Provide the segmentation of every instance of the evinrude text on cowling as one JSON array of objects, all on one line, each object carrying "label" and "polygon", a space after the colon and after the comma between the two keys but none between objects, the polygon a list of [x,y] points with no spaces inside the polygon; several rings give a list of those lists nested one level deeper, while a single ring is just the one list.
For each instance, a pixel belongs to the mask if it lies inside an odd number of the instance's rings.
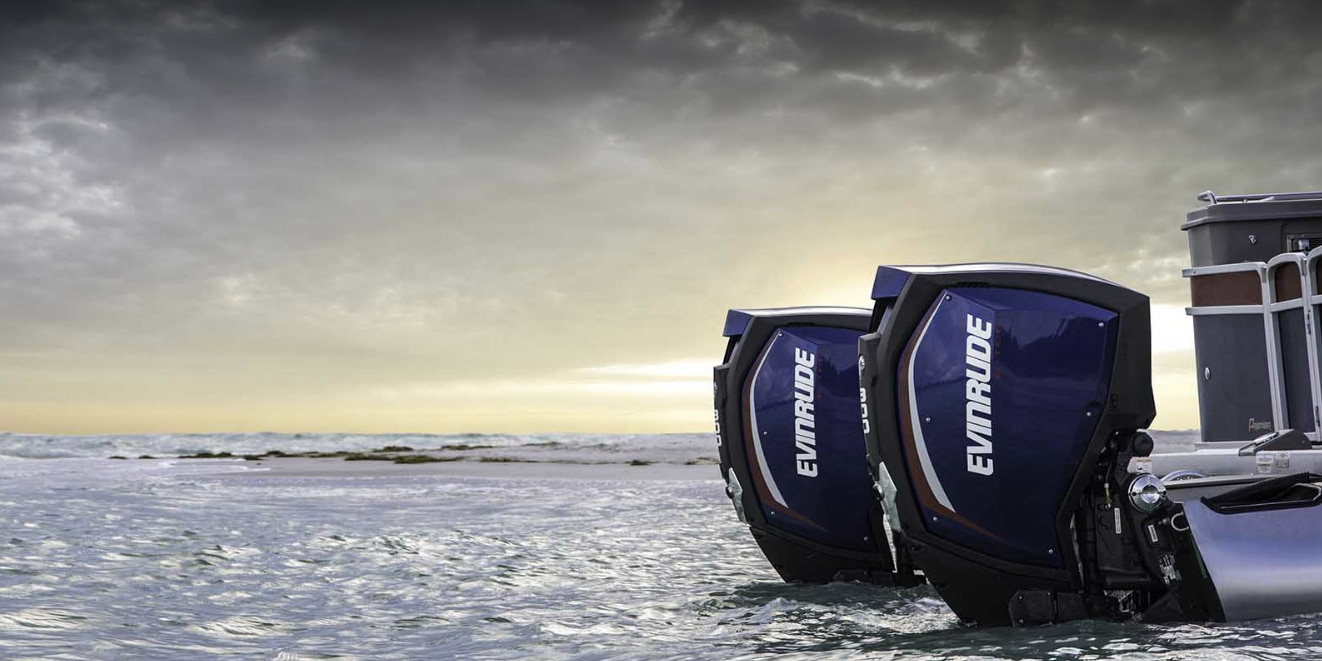
[{"label": "evinrude text on cowling", "polygon": [[969,444],[966,449],[968,472],[989,476],[995,472],[992,456],[992,433],[991,370],[992,352],[990,342],[993,328],[990,323],[972,314],[967,314],[966,358],[966,394],[965,417],[966,433]]},{"label": "evinrude text on cowling", "polygon": [[794,348],[795,365],[794,396],[796,463],[797,473],[802,476],[813,478],[817,477],[816,435],[814,417],[814,389],[815,374],[813,370],[816,359],[815,353],[798,348]]}]

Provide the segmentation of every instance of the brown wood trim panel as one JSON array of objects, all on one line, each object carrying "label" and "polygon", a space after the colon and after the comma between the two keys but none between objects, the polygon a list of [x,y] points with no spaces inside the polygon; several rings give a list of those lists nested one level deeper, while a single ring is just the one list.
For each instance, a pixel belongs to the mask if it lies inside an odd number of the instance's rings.
[{"label": "brown wood trim panel", "polygon": [[1302,298],[1302,283],[1298,264],[1291,262],[1286,262],[1274,270],[1273,277],[1273,284],[1275,295],[1275,300],[1278,302],[1294,300]]},{"label": "brown wood trim panel", "polygon": [[1262,305],[1261,279],[1257,271],[1242,271],[1238,272],[1198,275],[1190,277],[1192,307],[1230,306],[1235,305]]}]

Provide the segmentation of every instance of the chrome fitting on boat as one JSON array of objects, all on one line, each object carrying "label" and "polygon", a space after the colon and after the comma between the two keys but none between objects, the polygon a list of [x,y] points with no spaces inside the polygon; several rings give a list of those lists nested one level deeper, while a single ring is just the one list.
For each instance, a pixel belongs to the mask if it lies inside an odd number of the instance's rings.
[{"label": "chrome fitting on boat", "polygon": [[1150,474],[1137,475],[1130,483],[1128,490],[1130,502],[1135,509],[1145,514],[1151,513],[1156,510],[1167,501],[1166,487],[1160,479]]}]

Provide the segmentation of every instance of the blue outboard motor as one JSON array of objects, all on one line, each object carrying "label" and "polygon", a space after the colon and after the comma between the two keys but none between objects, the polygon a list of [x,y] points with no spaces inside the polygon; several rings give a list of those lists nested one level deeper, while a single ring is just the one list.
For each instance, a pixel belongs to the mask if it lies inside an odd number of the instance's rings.
[{"label": "blue outboard motor", "polygon": [[[868,465],[895,534],[897,554],[909,557],[963,621],[987,625],[1028,624],[1103,615],[1122,609],[1108,593],[1123,581],[1106,586],[1098,575],[1095,549],[1078,543],[1076,526],[1095,523],[1093,494],[1100,458],[1109,453],[1151,451],[1151,439],[1141,432],[1156,415],[1150,381],[1150,322],[1147,296],[1101,279],[1064,269],[1016,264],[974,264],[936,267],[880,267],[875,278],[870,332],[859,343],[859,371]],[[1117,554],[1133,564],[1133,582],[1152,582],[1135,553]]]},{"label": "blue outboard motor", "polygon": [[[857,340],[869,328],[870,310],[855,308],[814,307],[754,310],[730,310],[723,333],[729,339],[723,362],[714,369],[715,412],[720,448],[720,471],[738,516],[748,525],[758,545],[783,579],[792,582],[825,582],[844,579],[892,585],[897,579],[879,504],[871,497],[872,481],[867,470],[862,425],[858,417]],[[899,578],[901,583],[917,580],[911,574]]]}]

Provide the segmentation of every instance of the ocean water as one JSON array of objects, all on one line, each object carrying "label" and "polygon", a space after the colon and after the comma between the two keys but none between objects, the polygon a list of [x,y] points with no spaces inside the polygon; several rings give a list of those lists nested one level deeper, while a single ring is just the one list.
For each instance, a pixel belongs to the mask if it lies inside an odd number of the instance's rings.
[{"label": "ocean water", "polygon": [[287,434],[265,433],[57,436],[0,432],[0,462],[6,458],[51,458],[166,457],[205,452],[230,452],[236,455],[261,453],[271,450],[290,452],[368,451],[388,446],[433,450],[474,459],[482,457],[572,463],[619,463],[638,458],[656,462],[681,464],[687,461],[716,461],[715,434],[626,435],[553,433],[516,435],[504,434]]},{"label": "ocean water", "polygon": [[[639,479],[602,479],[597,462],[703,463],[714,455],[712,436],[409,437],[244,435],[64,438],[7,436],[0,442],[0,659],[647,659],[1062,658],[1066,659],[1279,658],[1322,656],[1322,617],[1309,616],[1227,625],[1155,625],[1084,622],[1016,630],[963,628],[930,588],[895,590],[848,584],[793,586],[780,583],[734,515],[713,466],[698,465],[667,473],[640,466]],[[516,463],[498,477],[391,475],[387,464],[354,478],[266,476],[254,462],[168,459],[112,460],[110,454],[163,456],[171,452],[292,450],[297,440],[316,450],[371,449],[385,445],[493,447],[455,452],[502,452],[507,457],[583,464],[579,478],[532,478]],[[1167,435],[1159,441],[1174,448],[1189,442],[1189,435]]]}]

